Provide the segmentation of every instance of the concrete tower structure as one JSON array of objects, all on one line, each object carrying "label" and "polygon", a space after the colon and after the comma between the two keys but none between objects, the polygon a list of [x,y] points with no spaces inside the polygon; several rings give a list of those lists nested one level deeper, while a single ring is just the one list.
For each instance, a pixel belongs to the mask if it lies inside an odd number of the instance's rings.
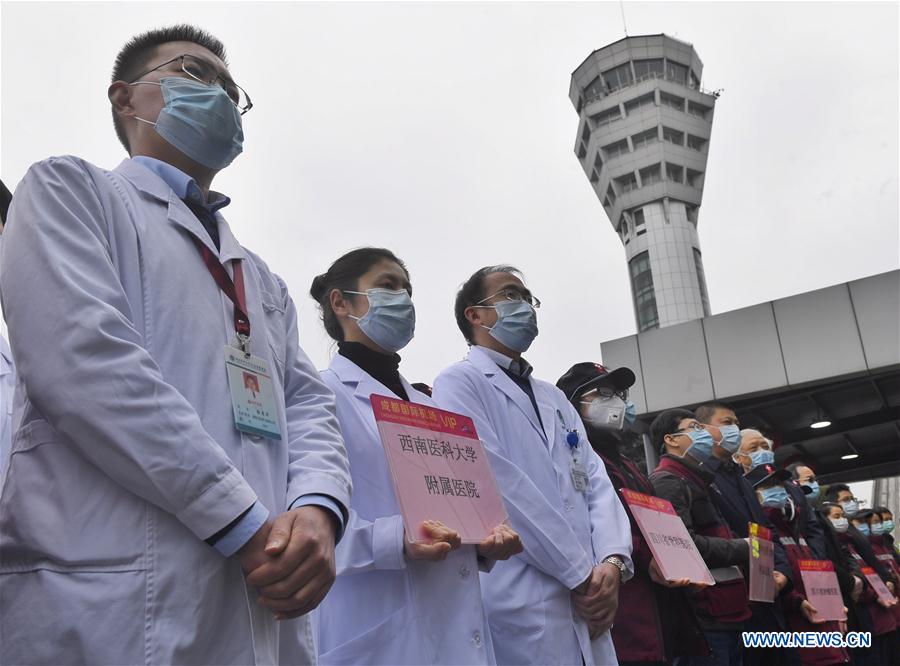
[{"label": "concrete tower structure", "polygon": [[575,152],[626,252],[638,332],[705,317],[710,311],[697,229],[716,94],[701,90],[702,63],[692,45],[662,34],[623,38],[592,53],[571,75],[570,98],[580,118]]}]

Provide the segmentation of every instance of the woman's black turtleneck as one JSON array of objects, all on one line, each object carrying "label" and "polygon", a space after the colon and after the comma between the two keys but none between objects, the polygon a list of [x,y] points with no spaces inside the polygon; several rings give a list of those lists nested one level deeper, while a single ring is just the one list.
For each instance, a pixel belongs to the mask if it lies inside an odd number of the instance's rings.
[{"label": "woman's black turtleneck", "polygon": [[389,389],[403,400],[410,400],[401,381],[398,369],[400,360],[400,356],[396,353],[390,354],[379,353],[358,342],[339,341],[338,346],[339,354],[343,356],[355,364]]}]

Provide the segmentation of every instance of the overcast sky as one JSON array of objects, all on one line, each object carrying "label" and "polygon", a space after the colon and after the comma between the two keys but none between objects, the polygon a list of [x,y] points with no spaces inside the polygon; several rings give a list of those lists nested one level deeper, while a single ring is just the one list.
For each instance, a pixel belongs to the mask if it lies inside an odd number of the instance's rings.
[{"label": "overcast sky", "polygon": [[[636,332],[623,249],[572,152],[579,120],[567,96],[570,74],[590,52],[624,36],[621,7],[616,3],[20,3],[2,3],[2,145],[0,175],[11,190],[33,162],[55,154],[74,154],[111,169],[126,155],[114,136],[106,94],[113,57],[126,39],[145,29],[183,21],[199,24],[224,40],[234,75],[255,101],[244,121],[245,151],[213,184],[233,199],[225,212],[238,238],[284,277],[299,308],[301,343],[319,368],[326,366],[333,349],[307,291],[312,278],[346,250],[368,244],[390,247],[405,260],[412,274],[418,317],[417,337],[404,352],[403,372],[412,381],[428,381],[467,350],[453,320],[452,303],[457,286],[480,265],[508,262],[520,267],[544,305],[539,312],[540,335],[527,355],[541,378],[555,380],[571,363],[600,358],[600,342]],[[703,88],[726,90],[717,103],[699,229],[712,310],[718,313],[898,268],[898,14],[897,3],[624,3],[628,34],[666,33],[693,44],[704,64]]]}]

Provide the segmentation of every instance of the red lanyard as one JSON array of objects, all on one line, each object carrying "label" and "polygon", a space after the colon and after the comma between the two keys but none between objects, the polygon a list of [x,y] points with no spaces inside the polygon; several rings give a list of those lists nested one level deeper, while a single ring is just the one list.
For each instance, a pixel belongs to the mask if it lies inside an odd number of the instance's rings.
[{"label": "red lanyard", "polygon": [[222,265],[207,247],[198,238],[192,237],[198,249],[208,270],[221,290],[232,302],[234,306],[234,321],[235,331],[243,352],[249,355],[250,324],[247,312],[242,265],[240,260],[233,260],[233,266],[234,280],[231,279]]}]

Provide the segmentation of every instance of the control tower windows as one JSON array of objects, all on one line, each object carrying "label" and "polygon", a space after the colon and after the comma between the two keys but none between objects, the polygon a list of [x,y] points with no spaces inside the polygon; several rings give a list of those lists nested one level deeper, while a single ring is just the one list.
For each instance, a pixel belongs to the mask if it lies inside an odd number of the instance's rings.
[{"label": "control tower windows", "polygon": [[668,60],[666,67],[666,78],[673,81],[686,85],[688,80],[688,67],[679,63]]},{"label": "control tower windows", "polygon": [[603,88],[599,76],[593,79],[586,87],[584,90],[584,98],[587,100],[603,95]]},{"label": "control tower windows", "polygon": [[622,194],[629,192],[638,188],[637,181],[633,173],[629,173],[614,179],[614,181],[618,189]]},{"label": "control tower windows", "polygon": [[652,92],[625,103],[625,110],[627,115],[629,116],[643,107],[654,106],[655,102],[653,93]]},{"label": "control tower windows", "polygon": [[615,191],[612,186],[612,184],[609,184],[607,189],[606,200],[603,204],[608,207],[615,204],[616,199],[616,195]]},{"label": "control tower windows", "polygon": [[684,167],[668,162],[666,164],[666,180],[682,184],[684,183]]},{"label": "control tower windows", "polygon": [[647,59],[645,60],[637,60],[633,61],[635,77],[639,81],[645,78],[663,77],[663,59]]},{"label": "control tower windows", "polygon": [[651,129],[632,136],[632,144],[635,150],[637,150],[648,145],[655,144],[658,140],[658,133],[655,127]]},{"label": "control tower windows", "polygon": [[684,146],[684,141],[685,133],[681,131],[663,126],[663,137],[665,141],[681,146]]},{"label": "control tower windows", "polygon": [[706,119],[708,113],[711,109],[708,107],[688,100],[688,113],[701,118]]},{"label": "control tower windows", "polygon": [[612,159],[622,154],[628,153],[629,149],[627,141],[625,139],[612,143],[602,147],[603,153],[607,159]]},{"label": "control tower windows", "polygon": [[660,98],[661,104],[678,110],[684,112],[684,98],[669,94],[661,91],[660,94]]},{"label": "control tower windows", "polygon": [[638,322],[639,332],[658,327],[659,323],[654,291],[652,274],[650,266],[649,253],[645,251],[634,257],[629,263],[629,270],[634,301]]},{"label": "control tower windows", "polygon": [[645,187],[661,182],[661,172],[660,165],[659,163],[640,169],[639,173],[640,175],[642,186]]},{"label": "control tower windows", "polygon": [[631,84],[632,78],[630,63],[627,62],[603,73],[603,77],[605,81],[607,92],[612,92],[620,88]]},{"label": "control tower windows", "polygon": [[603,126],[621,118],[619,106],[617,105],[607,110],[597,114],[590,118],[597,126]]},{"label": "control tower windows", "polygon": [[690,169],[687,169],[687,185],[698,189],[702,189],[703,185],[703,173],[701,172]]},{"label": "control tower windows", "polygon": [[707,143],[707,140],[693,135],[687,134],[687,146],[692,149],[698,151],[702,152]]}]

